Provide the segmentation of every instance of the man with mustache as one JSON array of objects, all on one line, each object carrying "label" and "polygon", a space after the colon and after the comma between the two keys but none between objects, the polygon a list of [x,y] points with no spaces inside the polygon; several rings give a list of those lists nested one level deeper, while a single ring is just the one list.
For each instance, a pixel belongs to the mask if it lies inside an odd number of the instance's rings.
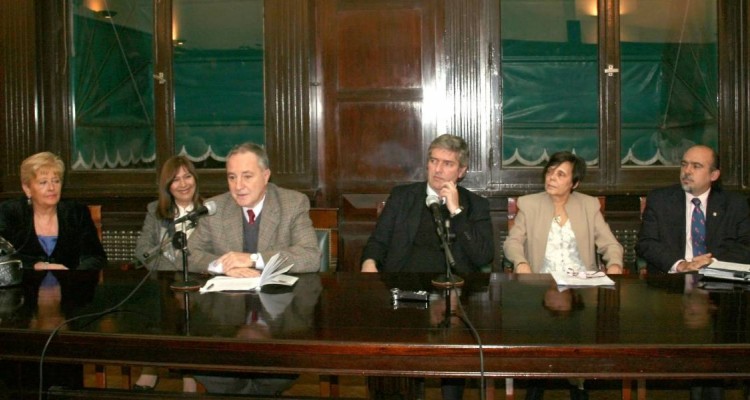
[{"label": "man with mustache", "polygon": [[[653,190],[648,196],[636,247],[637,254],[646,261],[649,274],[694,272],[710,263],[713,258],[729,262],[750,263],[750,212],[747,199],[740,194],[723,191],[717,183],[720,175],[718,154],[711,148],[703,145],[696,145],[687,150],[681,159],[680,185]],[[691,381],[690,400],[720,400],[725,397],[722,381]],[[691,290],[686,286],[686,293]]]},{"label": "man with mustache", "polygon": [[[739,194],[722,190],[718,183],[720,175],[718,154],[711,148],[703,145],[697,145],[688,149],[682,157],[679,185],[654,190],[648,195],[636,248],[637,254],[647,262],[648,273],[671,273],[695,271],[709,264],[713,258],[729,262],[750,263],[750,211],[746,197]],[[699,231],[695,230],[693,219],[705,221],[705,228]]]}]

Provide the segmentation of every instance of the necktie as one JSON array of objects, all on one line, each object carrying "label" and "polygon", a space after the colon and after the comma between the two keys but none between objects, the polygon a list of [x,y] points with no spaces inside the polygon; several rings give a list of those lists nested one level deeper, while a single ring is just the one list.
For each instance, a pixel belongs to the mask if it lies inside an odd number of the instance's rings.
[{"label": "necktie", "polygon": [[707,253],[705,237],[706,236],[705,217],[703,212],[700,207],[701,203],[700,198],[693,198],[692,202],[694,205],[691,221],[691,235],[693,254],[694,257]]},{"label": "necktie", "polygon": [[253,210],[252,209],[248,209],[247,211],[248,217],[248,222],[251,226],[252,225],[255,223],[255,215]]}]

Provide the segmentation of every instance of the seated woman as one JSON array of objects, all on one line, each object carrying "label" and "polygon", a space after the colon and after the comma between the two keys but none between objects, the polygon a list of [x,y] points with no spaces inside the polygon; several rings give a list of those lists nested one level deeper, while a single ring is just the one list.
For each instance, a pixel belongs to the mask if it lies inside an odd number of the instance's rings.
[{"label": "seated woman", "polygon": [[90,213],[86,206],[70,200],[61,200],[61,192],[65,168],[61,158],[49,152],[41,152],[28,157],[22,162],[20,170],[21,184],[27,198],[11,199],[0,204],[0,235],[9,241],[15,248],[17,252],[15,256],[22,261],[25,270],[94,270],[103,268],[108,262]]},{"label": "seated woman", "polygon": [[584,179],[586,166],[585,162],[579,157],[569,152],[560,152],[553,154],[543,170],[545,192],[523,196],[518,199],[519,212],[503,246],[505,257],[512,261],[515,273],[548,273],[554,271],[564,271],[571,268],[575,269],[598,270],[597,253],[602,256],[608,274],[622,274],[623,248],[615,238],[604,219],[597,199],[574,191]]},{"label": "seated woman", "polygon": [[[182,270],[182,258],[181,251],[174,248],[170,240],[176,231],[184,232],[189,239],[194,229],[192,222],[188,221],[175,225],[172,221],[189,213],[204,204],[198,189],[198,179],[194,165],[190,160],[183,156],[174,156],[167,160],[164,164],[159,175],[158,192],[158,200],[148,204],[147,211],[142,230],[136,244],[135,255],[140,260],[149,268],[156,268],[160,270]],[[134,385],[135,390],[148,391],[154,389],[158,381],[155,368],[144,367],[139,378]],[[185,376],[183,380],[183,392],[196,392],[196,383],[194,378]],[[163,243],[166,238],[167,242]]]},{"label": "seated woman", "polygon": [[[0,235],[12,244],[16,251],[14,257],[22,262],[25,281],[36,282],[27,285],[38,289],[38,310],[32,328],[49,329],[59,325],[65,318],[60,306],[69,301],[67,294],[77,295],[85,291],[81,286],[69,287],[68,283],[80,281],[71,276],[72,271],[85,271],[77,274],[79,278],[85,274],[98,279],[98,271],[106,265],[107,259],[89,210],[85,205],[69,200],[60,200],[65,167],[59,156],[49,152],[41,152],[26,158],[20,166],[20,178],[25,197],[0,202]],[[79,365],[44,364],[44,387],[63,386],[74,388],[83,387],[83,368]],[[30,380],[24,383],[30,388],[38,384],[35,377],[39,375],[39,363],[3,361],[0,366],[0,370],[17,370]],[[7,387],[18,384],[14,378]]]},{"label": "seated woman", "polygon": [[[523,196],[518,199],[519,212],[503,246],[505,257],[512,262],[516,273],[549,273],[555,271],[565,271],[598,270],[597,252],[602,256],[608,274],[622,274],[623,247],[617,241],[603,217],[598,199],[574,191],[584,179],[586,166],[583,160],[570,152],[559,152],[553,154],[543,170],[545,192]],[[526,400],[542,400],[544,391],[544,382],[530,381],[526,393]],[[588,399],[582,380],[570,388],[571,399]]]}]

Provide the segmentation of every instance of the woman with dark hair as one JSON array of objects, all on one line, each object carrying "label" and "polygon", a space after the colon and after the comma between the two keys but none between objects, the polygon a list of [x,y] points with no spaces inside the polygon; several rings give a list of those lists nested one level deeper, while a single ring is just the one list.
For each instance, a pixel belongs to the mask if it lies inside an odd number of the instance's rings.
[{"label": "woman with dark hair", "polygon": [[[141,233],[138,239],[135,251],[136,258],[149,268],[155,268],[159,270],[182,270],[182,256],[179,250],[173,247],[170,240],[176,232],[184,232],[188,240],[194,229],[193,223],[189,220],[175,225],[174,220],[183,216],[203,205],[203,200],[198,189],[198,177],[193,163],[184,156],[174,156],[167,160],[164,164],[159,175],[158,188],[158,200],[148,204],[147,212]],[[158,380],[156,368],[144,367],[132,389],[142,391],[149,391],[154,390]],[[191,377],[183,376],[183,392],[196,392],[196,381]]]},{"label": "woman with dark hair", "polygon": [[612,274],[622,273],[623,248],[613,235],[600,210],[600,204],[597,198],[576,192],[585,175],[586,167],[585,162],[579,157],[569,152],[559,152],[552,155],[543,172],[545,188],[544,192],[523,196],[518,199],[519,212],[504,244],[504,254],[513,264],[516,273],[549,273],[555,271],[566,272],[570,269],[581,270],[599,270],[596,253],[601,255],[606,267],[606,272]]},{"label": "woman with dark hair", "polygon": [[[545,191],[520,197],[518,201],[519,212],[503,246],[505,257],[512,262],[516,273],[578,272],[599,269],[596,253],[602,256],[608,274],[622,274],[623,247],[619,244],[604,220],[598,199],[575,191],[583,180],[586,170],[585,161],[571,152],[560,152],[553,154],[543,170]],[[526,400],[542,400],[546,382],[533,380],[527,384]],[[570,400],[583,400],[588,398],[583,379],[570,380]]]}]

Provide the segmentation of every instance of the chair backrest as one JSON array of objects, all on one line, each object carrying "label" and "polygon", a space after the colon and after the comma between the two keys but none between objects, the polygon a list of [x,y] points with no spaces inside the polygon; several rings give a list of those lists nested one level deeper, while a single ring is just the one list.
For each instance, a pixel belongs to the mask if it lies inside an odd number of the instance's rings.
[{"label": "chair backrest", "polygon": [[317,238],[319,248],[321,253],[320,264],[319,272],[327,272],[330,268],[330,257],[331,253],[330,246],[330,239],[331,233],[330,229],[324,229],[316,228],[315,230]]},{"label": "chair backrest", "polygon": [[101,205],[88,205],[89,212],[96,228],[99,239],[101,241],[103,236],[102,231],[102,220]]}]

